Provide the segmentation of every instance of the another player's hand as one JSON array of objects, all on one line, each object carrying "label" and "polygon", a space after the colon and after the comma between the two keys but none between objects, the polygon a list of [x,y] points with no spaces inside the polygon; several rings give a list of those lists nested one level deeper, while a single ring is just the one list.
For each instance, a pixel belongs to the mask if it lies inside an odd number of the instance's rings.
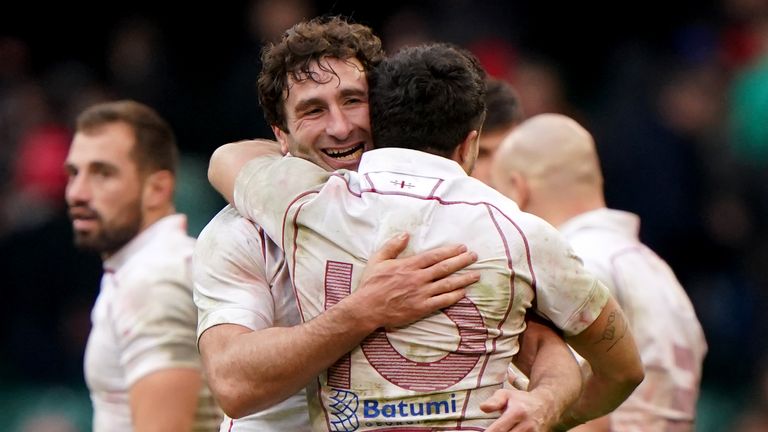
[{"label": "another player's hand", "polygon": [[459,274],[454,273],[477,261],[477,255],[462,245],[444,246],[427,251],[405,258],[397,258],[406,248],[408,241],[408,234],[401,234],[389,240],[370,258],[358,289],[352,294],[359,307],[363,307],[371,323],[379,327],[397,327],[406,325],[457,302],[466,294],[464,288],[478,281],[481,275],[475,271],[470,271]]},{"label": "another player's hand", "polygon": [[500,411],[502,415],[488,427],[484,432],[550,432],[555,426],[556,420],[547,400],[540,397],[531,392],[513,389],[496,390],[493,395],[480,405],[480,409],[488,413]]},{"label": "another player's hand", "polygon": [[552,404],[545,399],[531,392],[514,389],[500,389],[480,405],[481,410],[487,413],[496,412],[501,412],[501,416],[490,426],[484,431],[488,432],[547,432],[555,430],[557,420],[554,416]]}]

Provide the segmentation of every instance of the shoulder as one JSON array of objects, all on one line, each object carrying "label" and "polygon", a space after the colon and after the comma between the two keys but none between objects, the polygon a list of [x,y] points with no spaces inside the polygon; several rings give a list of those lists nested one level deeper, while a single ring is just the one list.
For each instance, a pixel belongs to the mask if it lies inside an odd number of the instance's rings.
[{"label": "shoulder", "polygon": [[153,238],[126,263],[125,267],[118,271],[119,284],[134,289],[147,289],[159,285],[178,285],[191,288],[191,270],[192,258],[195,246],[195,239],[189,236],[184,231],[168,231],[160,233]]},{"label": "shoulder", "polygon": [[239,214],[237,210],[231,205],[227,205],[205,226],[198,237],[196,248],[197,253],[202,250],[210,250],[211,253],[215,253],[220,247],[248,247],[259,246],[253,242],[260,243],[262,229],[253,222]]}]

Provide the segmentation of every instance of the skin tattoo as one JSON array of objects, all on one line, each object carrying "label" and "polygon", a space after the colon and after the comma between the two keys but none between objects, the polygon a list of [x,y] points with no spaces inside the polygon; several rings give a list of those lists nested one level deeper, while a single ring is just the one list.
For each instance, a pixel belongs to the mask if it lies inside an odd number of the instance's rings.
[{"label": "skin tattoo", "polygon": [[603,332],[600,340],[596,341],[596,344],[605,341],[613,341],[606,351],[610,351],[626,334],[627,329],[628,325],[625,321],[621,320],[621,328],[620,330],[621,334],[614,340],[616,336],[617,329],[617,325],[616,321],[621,318],[616,312],[612,312],[608,317],[606,326]]}]

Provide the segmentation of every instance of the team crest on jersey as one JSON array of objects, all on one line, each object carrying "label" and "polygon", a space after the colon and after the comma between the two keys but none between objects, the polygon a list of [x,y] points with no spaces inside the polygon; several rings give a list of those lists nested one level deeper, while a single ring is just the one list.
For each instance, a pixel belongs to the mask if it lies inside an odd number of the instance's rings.
[{"label": "team crest on jersey", "polygon": [[347,390],[332,388],[329,395],[330,402],[329,406],[330,424],[332,432],[355,432],[359,427],[359,421],[357,415],[357,410],[359,405],[358,396],[354,393]]}]

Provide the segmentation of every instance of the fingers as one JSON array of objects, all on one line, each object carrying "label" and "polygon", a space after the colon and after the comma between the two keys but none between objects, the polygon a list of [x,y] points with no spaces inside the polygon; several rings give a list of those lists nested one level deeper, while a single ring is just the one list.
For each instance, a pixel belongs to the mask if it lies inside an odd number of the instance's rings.
[{"label": "fingers", "polygon": [[404,251],[408,243],[409,237],[408,233],[403,232],[387,240],[370,258],[368,264],[373,264],[391,259],[395,259],[398,255]]},{"label": "fingers", "polygon": [[457,256],[466,252],[467,250],[466,245],[449,245],[435,248],[416,254],[408,258],[415,268],[426,269],[446,260]]},{"label": "fingers", "polygon": [[519,423],[520,419],[517,413],[506,409],[509,402],[509,392],[504,390],[497,390],[492,396],[480,405],[481,410],[487,413],[502,411],[501,416],[492,423],[486,430],[486,432],[507,432],[513,430]]},{"label": "fingers", "polygon": [[446,258],[428,268],[428,276],[430,280],[438,280],[450,275],[476,262],[478,258],[476,252],[466,251],[457,255]]},{"label": "fingers", "polygon": [[492,396],[481,403],[479,407],[483,412],[490,413],[503,410],[506,406],[507,402],[507,398],[504,393],[499,390],[497,390]]},{"label": "fingers", "polygon": [[436,296],[463,288],[465,288],[474,283],[478,282],[480,279],[480,273],[476,271],[466,271],[468,272],[452,274],[439,280],[437,280],[425,287],[425,291],[431,296]]},{"label": "fingers", "polygon": [[466,295],[466,291],[463,289],[459,289],[446,293],[434,296],[426,300],[424,303],[427,309],[426,312],[429,313],[437,311],[448,307],[456,303]]},{"label": "fingers", "polygon": [[426,287],[425,291],[429,293],[430,297],[425,302],[425,304],[431,312],[451,306],[463,298],[466,294],[465,288],[479,280],[481,275],[477,272],[469,272],[462,274],[456,274],[442,279],[433,283]]}]

